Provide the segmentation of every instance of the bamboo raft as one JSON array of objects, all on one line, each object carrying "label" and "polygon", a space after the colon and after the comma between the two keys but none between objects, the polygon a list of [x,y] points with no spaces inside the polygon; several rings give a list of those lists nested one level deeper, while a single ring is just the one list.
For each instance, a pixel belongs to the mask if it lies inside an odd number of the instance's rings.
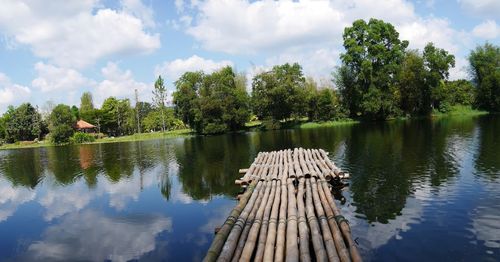
[{"label": "bamboo raft", "polygon": [[348,174],[341,171],[329,158],[325,150],[296,148],[285,150],[259,153],[249,168],[239,170],[244,176],[234,182],[246,188],[245,192],[238,196],[239,201],[217,233],[203,261],[350,261],[362,261],[350,231],[349,225],[338,209],[330,191],[329,183],[334,179],[348,178]]}]

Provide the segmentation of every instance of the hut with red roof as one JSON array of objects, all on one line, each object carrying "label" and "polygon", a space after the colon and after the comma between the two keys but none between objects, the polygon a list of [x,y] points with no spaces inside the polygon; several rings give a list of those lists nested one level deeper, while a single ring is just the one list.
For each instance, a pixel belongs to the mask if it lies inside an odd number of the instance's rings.
[{"label": "hut with red roof", "polygon": [[86,133],[95,133],[95,128],[97,127],[85,121],[80,119],[80,121],[79,119],[75,125],[75,129],[78,131]]}]

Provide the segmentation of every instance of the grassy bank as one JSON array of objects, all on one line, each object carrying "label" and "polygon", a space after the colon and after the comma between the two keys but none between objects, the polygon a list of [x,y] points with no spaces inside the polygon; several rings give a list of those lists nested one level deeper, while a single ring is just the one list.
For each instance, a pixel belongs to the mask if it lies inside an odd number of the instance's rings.
[{"label": "grassy bank", "polygon": [[301,123],[299,126],[299,128],[304,129],[312,128],[325,127],[331,127],[345,125],[350,125],[359,123],[359,121],[350,119],[344,119],[335,121],[315,122],[309,122]]},{"label": "grassy bank", "polygon": [[470,106],[456,105],[451,107],[451,108],[448,112],[442,113],[444,112],[434,111],[431,116],[434,118],[446,117],[453,116],[473,116],[489,114],[487,113],[489,112],[480,110],[474,109]]},{"label": "grassy bank", "polygon": [[[188,136],[192,134],[192,130],[188,129],[182,129],[180,130],[176,130],[164,132],[164,133],[160,132],[146,133],[136,134],[118,137],[108,137],[100,139],[90,143],[85,143],[88,144],[114,143],[117,142],[128,142],[150,140],[157,139],[172,138]],[[45,140],[38,142],[26,141],[9,144],[5,144],[0,146],[0,150],[12,149],[31,148],[57,146]]]}]

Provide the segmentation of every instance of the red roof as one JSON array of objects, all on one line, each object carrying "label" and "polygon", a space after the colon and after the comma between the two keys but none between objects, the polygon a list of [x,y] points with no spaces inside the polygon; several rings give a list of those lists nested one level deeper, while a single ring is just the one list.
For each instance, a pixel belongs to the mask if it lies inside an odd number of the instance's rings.
[{"label": "red roof", "polygon": [[95,126],[83,120],[79,120],[76,124],[75,127],[78,129],[90,129],[95,128]]}]

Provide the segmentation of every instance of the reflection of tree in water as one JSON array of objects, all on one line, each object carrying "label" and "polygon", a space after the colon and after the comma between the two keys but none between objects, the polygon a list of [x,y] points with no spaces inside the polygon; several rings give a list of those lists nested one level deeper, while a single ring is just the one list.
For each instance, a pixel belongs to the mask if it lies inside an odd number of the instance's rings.
[{"label": "reflection of tree in water", "polygon": [[103,170],[105,171],[105,175],[109,180],[113,182],[117,182],[121,179],[131,177],[133,174],[134,164],[132,152],[131,148],[133,144],[131,143],[112,143],[102,147],[102,155]]},{"label": "reflection of tree in water", "polygon": [[0,157],[0,173],[6,178],[15,186],[22,186],[34,189],[43,178],[43,166],[42,159],[46,159],[46,153],[45,149],[30,149],[26,150],[15,150],[0,152],[4,155]]},{"label": "reflection of tree in water", "polygon": [[47,149],[48,163],[47,167],[49,171],[53,174],[57,182],[64,185],[72,184],[77,178],[82,175],[80,165],[78,160],[80,156],[79,155],[78,146],[63,146],[61,147],[48,147]]},{"label": "reflection of tree in water", "polygon": [[457,164],[450,154],[450,139],[462,139],[463,136],[470,135],[474,126],[474,122],[456,122],[424,120],[402,122],[371,124],[353,125],[351,138],[348,143],[345,160],[353,176],[351,187],[357,211],[365,215],[369,221],[375,221],[386,223],[400,214],[406,203],[406,199],[414,190],[413,180],[418,180],[421,184],[430,176],[431,185],[437,187],[450,178],[455,176],[458,172]]},{"label": "reflection of tree in water", "polygon": [[183,191],[195,199],[207,199],[214,195],[221,194],[233,196],[238,192],[239,188],[234,185],[234,180],[239,177],[238,169],[244,167],[251,162],[249,136],[238,134],[228,134],[228,135],[205,137],[195,137],[185,139],[183,146],[176,147],[176,155],[179,166],[179,180],[183,187]]},{"label": "reflection of tree in water", "polygon": [[479,139],[479,144],[477,156],[475,162],[475,168],[481,173],[492,179],[496,179],[500,177],[500,154],[499,150],[500,148],[500,117],[496,116],[484,116],[478,120],[478,124],[480,128]]}]

